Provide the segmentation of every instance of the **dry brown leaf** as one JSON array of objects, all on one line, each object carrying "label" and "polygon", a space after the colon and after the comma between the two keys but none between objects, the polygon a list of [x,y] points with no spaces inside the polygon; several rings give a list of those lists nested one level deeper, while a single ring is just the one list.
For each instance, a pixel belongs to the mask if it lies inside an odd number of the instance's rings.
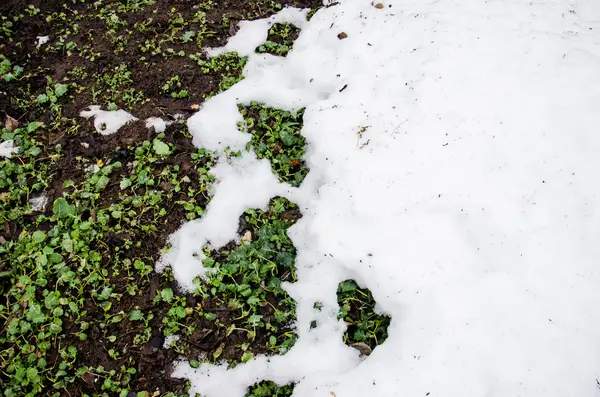
[{"label": "dry brown leaf", "polygon": [[10,132],[14,132],[18,127],[19,126],[19,122],[15,119],[12,117],[8,115],[6,115],[5,126],[5,128],[9,130]]},{"label": "dry brown leaf", "polygon": [[337,37],[341,40],[346,38],[349,36],[344,32],[340,32],[342,33],[339,33]]},{"label": "dry brown leaf", "polygon": [[374,7],[378,9],[383,9],[384,7],[385,6],[381,3],[377,3]]}]

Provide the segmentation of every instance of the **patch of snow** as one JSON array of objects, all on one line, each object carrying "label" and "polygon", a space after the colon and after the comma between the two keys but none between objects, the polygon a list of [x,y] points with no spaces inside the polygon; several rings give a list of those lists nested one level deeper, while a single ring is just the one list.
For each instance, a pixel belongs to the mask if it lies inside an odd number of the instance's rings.
[{"label": "patch of snow", "polygon": [[103,135],[110,135],[116,133],[121,127],[130,122],[138,120],[138,119],[122,109],[114,111],[109,111],[101,110],[100,106],[93,105],[89,107],[89,110],[80,111],[80,116],[88,119],[94,116],[94,126],[97,132]]},{"label": "patch of snow", "polygon": [[285,8],[278,13],[268,18],[252,21],[240,21],[238,25],[239,29],[235,36],[231,37],[224,47],[206,49],[207,56],[216,56],[228,52],[237,52],[239,56],[245,56],[254,55],[255,49],[266,41],[268,34],[268,30],[274,23],[290,23],[301,29],[307,24],[306,16],[309,11],[308,9],[300,9],[289,7],[291,8]]},{"label": "patch of snow", "polygon": [[49,36],[37,36],[36,38],[37,40],[36,44],[36,48],[40,48],[42,45],[46,44],[49,40]]},{"label": "patch of snow", "polygon": [[90,164],[84,167],[84,171],[87,172],[95,173],[99,171],[100,169],[100,167],[96,164]]},{"label": "patch of snow", "polygon": [[157,133],[161,133],[165,131],[167,127],[168,126],[172,124],[172,122],[170,121],[166,121],[161,118],[155,117],[151,117],[147,119],[146,118],[145,124],[146,128],[150,129],[152,126]]},{"label": "patch of snow", "polygon": [[35,211],[43,211],[45,208],[48,202],[48,198],[45,194],[41,194],[41,195],[34,197],[29,200],[30,205],[32,206],[32,210]]},{"label": "patch of snow", "polygon": [[[247,208],[266,207],[269,198],[281,194],[298,204],[304,216],[288,231],[297,249],[298,282],[284,285],[297,303],[297,343],[285,356],[259,357],[228,370],[224,365],[202,364],[197,370],[181,362],[173,375],[190,379],[193,392],[209,397],[243,397],[246,387],[265,378],[282,383],[298,382],[293,396],[338,397],[379,396],[598,396],[600,325],[600,271],[600,188],[593,182],[600,167],[600,111],[600,4],[581,0],[559,0],[551,2],[386,1],[382,10],[363,0],[347,0],[336,6],[320,10],[304,27],[292,50],[285,59],[254,54],[274,18],[244,23],[225,48],[212,50],[212,55],[230,50],[249,56],[244,80],[206,102],[187,122],[196,145],[223,152],[226,146],[242,150],[250,137],[235,126],[242,119],[235,105],[254,100],[291,110],[306,106],[302,133],[309,143],[306,158],[310,172],[299,189],[278,183],[268,164],[249,153],[229,164],[223,158],[213,170],[219,181],[204,218],[187,223],[170,238],[172,247],[158,267],[171,266],[179,284],[192,289],[192,278],[206,273],[201,263],[203,243],[218,247],[235,238],[238,218]],[[336,285],[349,277],[372,291],[380,310],[392,316],[388,339],[363,361],[358,351],[341,343],[345,325],[337,319]],[[323,303],[322,312],[313,310],[315,300]],[[310,330],[310,322],[316,317],[319,327]],[[341,31],[349,36],[343,41],[336,37]]]},{"label": "patch of snow", "polygon": [[8,158],[11,158],[13,154],[18,153],[19,147],[15,147],[13,146],[14,144],[13,140],[8,140],[1,143],[0,144],[0,156]]},{"label": "patch of snow", "polygon": [[48,36],[37,36],[36,38],[37,40],[35,44],[35,48],[39,48],[48,42],[49,39],[50,41],[50,37]]},{"label": "patch of snow", "polygon": [[89,148],[90,144],[89,146],[89,143],[85,142],[80,142],[81,146],[86,149]]},{"label": "patch of snow", "polygon": [[163,344],[163,348],[168,349],[172,347],[175,342],[179,341],[180,337],[179,335],[167,335],[169,336],[165,336],[165,339]]}]

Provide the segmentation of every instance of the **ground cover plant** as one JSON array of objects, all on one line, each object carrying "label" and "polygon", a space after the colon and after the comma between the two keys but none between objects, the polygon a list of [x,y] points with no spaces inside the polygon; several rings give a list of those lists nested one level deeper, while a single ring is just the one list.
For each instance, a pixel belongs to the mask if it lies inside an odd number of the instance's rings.
[{"label": "ground cover plant", "polygon": [[360,351],[362,355],[369,355],[373,349],[384,342],[388,336],[387,330],[390,324],[391,319],[388,315],[378,314],[375,310],[376,303],[371,292],[367,289],[360,288],[354,280],[346,280],[339,284],[337,293],[338,303],[340,307],[338,318],[343,319],[347,326],[347,329],[344,334],[344,343],[353,347]]},{"label": "ground cover plant", "polygon": [[299,186],[309,171],[305,164],[304,158],[306,140],[300,133],[303,123],[302,118],[304,113],[304,109],[292,112],[265,106],[259,103],[252,103],[246,106],[239,105],[240,112],[244,118],[244,123],[240,125],[241,129],[248,132],[252,135],[248,148],[252,148],[259,158],[264,158],[268,159],[274,172],[278,175],[280,180],[289,183],[294,186]]},{"label": "ground cover plant", "polygon": [[[287,5],[317,8],[320,1],[205,2],[133,0],[129,1],[8,1],[0,5],[0,101],[3,142],[11,140],[17,149],[10,158],[0,159],[0,290],[5,298],[0,306],[0,388],[5,396],[37,395],[164,396],[186,395],[186,381],[170,378],[170,366],[178,356],[195,362],[225,360],[233,366],[258,354],[282,354],[294,344],[294,303],[280,287],[281,281],[294,281],[294,249],[285,231],[300,215],[294,204],[276,198],[267,211],[249,210],[243,218],[243,244],[210,253],[206,265],[214,269],[208,283],[200,285],[196,293],[181,295],[168,269],[160,275],[153,270],[169,235],[184,221],[201,217],[210,198],[214,154],[194,147],[184,121],[208,98],[240,81],[246,60],[233,53],[207,59],[202,48],[224,44],[240,20],[267,17]],[[95,132],[91,122],[79,117],[79,113],[93,103],[109,110],[125,109],[140,119],[105,137]],[[152,115],[172,123],[164,134],[145,127],[143,121]]]},{"label": "ground cover plant", "polygon": [[265,43],[256,48],[256,52],[261,53],[267,53],[279,56],[285,56],[292,49],[293,43],[300,33],[300,29],[291,24],[275,23],[269,30],[267,40]]}]

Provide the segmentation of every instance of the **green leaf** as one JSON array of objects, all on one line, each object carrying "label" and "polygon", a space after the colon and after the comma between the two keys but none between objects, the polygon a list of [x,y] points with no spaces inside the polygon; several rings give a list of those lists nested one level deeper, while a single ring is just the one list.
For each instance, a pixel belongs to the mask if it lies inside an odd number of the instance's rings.
[{"label": "green leaf", "polygon": [[60,293],[55,291],[50,293],[45,297],[45,302],[44,300],[45,305],[48,309],[52,309],[58,305]]},{"label": "green leaf", "polygon": [[38,244],[46,240],[46,234],[42,231],[38,231],[40,230],[36,231],[32,234],[32,240],[34,243],[38,243]]},{"label": "green leaf", "polygon": [[241,360],[241,362],[244,363],[248,362],[250,360],[254,357],[253,353],[249,351],[247,351],[242,355]]},{"label": "green leaf", "polygon": [[35,303],[30,306],[30,307],[27,313],[27,320],[35,324],[38,324],[44,322],[46,317],[42,312],[42,308],[40,304]]},{"label": "green leaf", "polygon": [[173,298],[173,290],[172,292],[171,288],[165,288],[160,292],[161,298],[162,300],[166,302],[170,302]]},{"label": "green leaf", "polygon": [[130,314],[129,319],[132,321],[139,321],[143,320],[144,317],[142,312],[139,310],[133,310]]},{"label": "green leaf", "polygon": [[68,90],[68,86],[64,84],[59,84],[61,83],[57,84],[56,83],[54,90],[56,96],[59,97],[63,96],[67,91]]},{"label": "green leaf", "polygon": [[69,253],[73,252],[74,246],[73,240],[72,240],[68,237],[65,238],[64,237],[61,243],[61,247],[63,248],[63,250]]},{"label": "green leaf", "polygon": [[39,104],[44,104],[48,102],[48,98],[46,94],[40,94],[37,98],[38,105]]},{"label": "green leaf", "polygon": [[175,313],[177,317],[181,318],[185,318],[186,317],[186,313],[185,308],[181,306],[178,306],[174,308],[174,313]]},{"label": "green leaf", "polygon": [[123,190],[131,186],[132,184],[131,180],[127,178],[124,178],[120,183],[120,189]]},{"label": "green leaf", "polygon": [[63,219],[75,214],[73,209],[64,198],[60,197],[55,200],[53,206],[53,211],[54,215],[58,217],[59,219]]},{"label": "green leaf", "polygon": [[165,156],[170,155],[171,151],[168,145],[158,139],[154,139],[153,144],[153,148],[154,152],[158,155]]}]

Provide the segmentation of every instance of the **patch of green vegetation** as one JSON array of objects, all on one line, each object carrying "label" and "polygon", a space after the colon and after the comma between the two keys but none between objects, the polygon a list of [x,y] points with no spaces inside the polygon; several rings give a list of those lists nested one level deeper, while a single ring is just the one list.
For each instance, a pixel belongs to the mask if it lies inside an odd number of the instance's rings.
[{"label": "patch of green vegetation", "polygon": [[[38,159],[41,150],[34,134],[42,125],[30,124],[11,133],[4,129],[3,137],[14,139],[21,147],[20,156],[0,162],[0,190],[2,197],[0,220],[20,220],[22,230],[17,239],[0,243],[1,292],[6,298],[0,305],[0,315],[5,321],[5,331],[0,336],[0,368],[6,380],[3,385],[5,396],[45,394],[56,396],[76,382],[98,381],[98,395],[128,395],[137,370],[127,353],[128,345],[123,343],[122,327],[136,331],[128,336],[133,347],[148,342],[152,333],[152,323],[158,310],[132,306],[126,301],[149,294],[155,258],[136,256],[142,245],[166,226],[174,202],[184,208],[191,200],[197,204],[185,211],[200,216],[207,199],[198,200],[198,195],[205,195],[213,178],[206,174],[212,160],[207,152],[199,150],[194,161],[201,170],[193,180],[183,173],[180,165],[163,165],[165,159],[176,154],[177,148],[163,141],[163,134],[132,149],[134,160],[128,165],[106,158],[97,172],[92,172],[80,183],[68,180],[63,183],[63,194],[50,203],[49,213],[40,213],[31,224],[22,217],[32,211],[26,199],[48,185],[48,178],[44,171],[49,166]],[[100,343],[115,365],[111,368],[83,366],[79,356],[82,344]],[[166,284],[173,280],[168,271],[163,276]],[[177,196],[190,199],[177,201]],[[116,155],[123,155],[122,150],[117,150]]]},{"label": "patch of green vegetation", "polygon": [[265,43],[256,48],[256,53],[267,53],[280,56],[286,56],[292,48],[294,42],[301,30],[292,24],[284,23],[275,23],[269,30],[267,40]]},{"label": "patch of green vegetation", "polygon": [[189,97],[189,93],[183,86],[180,75],[175,75],[168,80],[162,87],[162,92],[166,94],[175,99],[185,98]]},{"label": "patch of green vegetation", "polygon": [[264,106],[263,104],[254,102],[247,106],[239,105],[239,109],[244,119],[244,123],[239,127],[252,135],[248,150],[251,146],[259,158],[267,158],[271,163],[271,167],[281,180],[296,186],[300,185],[309,171],[303,159],[305,151],[306,140],[300,133],[303,123],[304,108],[294,112]]},{"label": "patch of green vegetation", "polygon": [[[228,347],[221,344],[212,351],[209,361],[213,362],[225,357],[231,366],[252,359],[256,351],[273,354],[285,354],[294,344],[297,337],[292,323],[295,318],[295,303],[282,287],[282,282],[296,282],[295,263],[296,251],[286,232],[300,215],[296,206],[284,198],[275,198],[271,202],[267,211],[251,209],[244,213],[245,230],[239,244],[233,247],[229,246],[216,252],[206,251],[205,266],[209,268],[206,282],[197,281],[195,294],[203,303],[195,307],[189,307],[185,297],[174,298],[168,316],[165,320],[165,335],[180,334],[182,338],[178,347],[182,353],[186,350],[186,344],[194,341],[190,338],[207,319],[212,331],[237,341],[235,347],[229,346],[226,357],[224,350]],[[222,312],[232,312],[234,316],[222,317]]]},{"label": "patch of green vegetation", "polygon": [[92,88],[92,99],[94,103],[111,104],[123,105],[130,108],[136,105],[142,104],[148,101],[145,97],[143,92],[139,91],[132,87],[133,81],[132,73],[128,68],[126,64],[122,64],[110,71],[99,75],[96,79],[96,83]]},{"label": "patch of green vegetation", "polygon": [[240,57],[235,53],[226,53],[224,54],[210,58],[207,60],[203,59],[202,54],[195,54],[190,56],[190,58],[196,61],[202,73],[208,74],[217,73],[222,77],[218,88],[218,92],[222,92],[230,88],[244,78],[242,72],[247,62],[247,57]]},{"label": "patch of green vegetation", "polygon": [[1,141],[13,140],[14,146],[19,148],[18,158],[25,161],[20,161],[13,159],[3,158],[0,162],[0,224],[7,222],[16,222],[20,224],[24,223],[23,217],[32,214],[33,210],[29,200],[47,188],[51,182],[51,171],[53,166],[60,157],[60,152],[44,155],[44,147],[38,140],[36,131],[44,127],[42,123],[34,122],[18,127],[11,132],[7,127],[2,129]]},{"label": "patch of green vegetation", "polygon": [[[389,316],[375,313],[375,307],[376,303],[371,292],[367,289],[360,288],[354,280],[347,280],[339,284],[337,292],[337,297],[340,308],[338,318],[343,319],[346,323],[348,327],[344,335],[344,343],[355,347],[360,350],[362,354],[368,354],[373,349],[384,342],[388,336],[387,332],[391,319]],[[363,344],[367,346],[363,348]]]},{"label": "patch of green vegetation", "polygon": [[271,381],[263,381],[249,387],[248,391],[244,397],[288,397],[292,396],[295,385],[294,383],[282,386],[281,386]]}]

